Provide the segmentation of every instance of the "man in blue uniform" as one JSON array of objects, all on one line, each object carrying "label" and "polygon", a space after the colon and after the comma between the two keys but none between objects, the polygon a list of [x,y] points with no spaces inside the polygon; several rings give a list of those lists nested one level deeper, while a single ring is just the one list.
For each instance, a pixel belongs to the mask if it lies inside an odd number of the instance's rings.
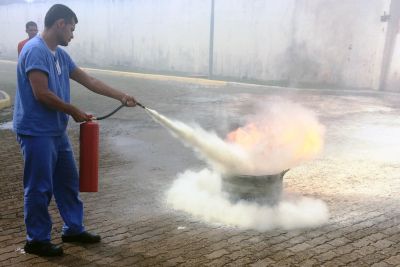
[{"label": "man in blue uniform", "polygon": [[66,131],[69,115],[77,122],[91,121],[91,116],[70,104],[70,78],[96,93],[116,99],[128,106],[134,107],[137,103],[133,97],[109,86],[86,73],[77,66],[66,52],[58,46],[67,46],[73,37],[73,32],[78,21],[74,12],[66,6],[57,3],[49,9],[45,17],[45,29],[43,33],[35,37],[23,47],[18,61],[17,74],[18,80],[14,111],[14,129],[24,157],[24,217],[27,234],[27,241],[24,248],[26,252],[43,256],[57,256],[63,254],[62,248],[51,243],[51,236],[52,223],[48,210],[48,206],[53,195],[64,223],[62,235],[63,242],[70,242],[93,243],[100,242],[100,236],[86,232],[83,223],[83,206],[79,196],[79,178],[72,150]]}]

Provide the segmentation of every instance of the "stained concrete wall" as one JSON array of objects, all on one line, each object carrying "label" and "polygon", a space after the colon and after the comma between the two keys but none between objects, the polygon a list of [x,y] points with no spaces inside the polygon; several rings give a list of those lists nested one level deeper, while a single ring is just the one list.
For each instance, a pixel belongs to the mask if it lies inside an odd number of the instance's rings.
[{"label": "stained concrete wall", "polygon": [[380,21],[380,17],[388,7],[390,1],[380,0],[371,1],[357,0],[346,1],[326,0],[310,0],[252,1],[251,6],[247,0],[235,0],[228,5],[226,1],[216,1],[216,31],[215,64],[214,68],[216,75],[228,76],[285,83],[293,86],[306,85],[335,86],[365,88],[378,88],[386,25]]},{"label": "stained concrete wall", "polygon": [[390,9],[391,9],[388,28],[388,34],[386,38],[386,43],[383,62],[382,66],[381,83],[381,88],[388,91],[400,91],[400,26],[400,0],[392,0]]},{"label": "stained concrete wall", "polygon": [[400,33],[398,33],[395,40],[395,43],[393,51],[392,58],[388,72],[388,75],[386,85],[386,90],[391,91],[400,91]]},{"label": "stained concrete wall", "polygon": [[[348,0],[344,1],[326,0],[215,0],[215,22],[213,74],[217,77],[291,86],[329,87],[350,88],[367,88],[378,89],[386,34],[387,23],[380,20],[381,15],[389,12],[390,0]],[[79,20],[75,34],[75,38],[67,49],[75,60],[83,65],[96,66],[104,68],[118,68],[156,72],[184,73],[190,75],[207,75],[211,0],[200,1],[182,0],[90,0],[86,1],[68,0],[64,3],[68,5],[77,13]],[[25,37],[24,25],[27,20],[37,21],[42,30],[44,13],[55,1],[12,1],[0,1],[0,58],[16,59],[16,43]],[[394,66],[390,72],[398,71],[400,67]]]},{"label": "stained concrete wall", "polygon": [[[206,73],[208,69],[209,11],[210,1],[197,1],[195,5],[192,0],[142,0],[128,1],[121,0],[115,1],[107,0],[87,1],[71,0],[63,2],[76,12],[79,21],[75,33],[75,38],[70,44],[68,50],[73,58],[79,63],[92,66],[125,68],[161,71],[196,73]],[[0,21],[2,38],[0,42],[0,56],[10,59],[16,57],[16,43],[21,39],[25,38],[24,27],[27,20],[33,20],[41,24],[39,29],[43,29],[43,17],[50,6],[60,1],[34,1],[30,3],[20,3],[4,5],[0,5]]]}]

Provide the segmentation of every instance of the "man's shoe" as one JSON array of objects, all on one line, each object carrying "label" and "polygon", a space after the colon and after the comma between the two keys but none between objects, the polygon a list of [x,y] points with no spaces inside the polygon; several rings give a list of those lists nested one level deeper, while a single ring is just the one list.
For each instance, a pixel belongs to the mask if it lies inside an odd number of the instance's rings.
[{"label": "man's shoe", "polygon": [[99,235],[92,234],[88,232],[85,231],[77,235],[62,235],[62,241],[68,243],[68,242],[72,242],[87,243],[87,244],[92,243],[96,243],[100,242],[101,238]]},{"label": "man's shoe", "polygon": [[35,255],[52,257],[55,256],[60,256],[64,253],[62,247],[53,244],[49,242],[31,241],[32,242],[27,241],[24,247],[25,252],[31,254],[35,254]]}]

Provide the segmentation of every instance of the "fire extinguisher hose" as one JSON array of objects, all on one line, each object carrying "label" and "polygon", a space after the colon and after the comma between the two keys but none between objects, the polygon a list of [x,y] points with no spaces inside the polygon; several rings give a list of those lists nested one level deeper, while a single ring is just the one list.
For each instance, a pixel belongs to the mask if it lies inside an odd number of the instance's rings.
[{"label": "fire extinguisher hose", "polygon": [[[110,113],[106,115],[100,117],[96,117],[96,120],[102,120],[107,118],[111,116],[117,112],[118,111],[125,106],[127,105],[125,104],[123,104],[121,105]],[[138,102],[136,102],[136,106],[137,104],[138,106],[144,108],[142,109],[146,109],[147,108]]]}]

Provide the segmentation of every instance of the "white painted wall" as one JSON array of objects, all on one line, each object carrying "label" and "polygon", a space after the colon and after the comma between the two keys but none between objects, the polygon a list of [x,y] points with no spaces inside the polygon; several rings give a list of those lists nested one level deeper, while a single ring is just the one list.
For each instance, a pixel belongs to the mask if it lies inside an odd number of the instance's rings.
[{"label": "white painted wall", "polygon": [[76,34],[76,39],[71,45],[71,55],[84,64],[93,64],[101,66],[129,67],[131,68],[158,71],[174,71],[190,73],[203,73],[208,71],[208,65],[209,5],[209,1],[199,1],[194,5],[192,0],[167,0],[106,1],[75,1],[70,7],[76,10],[79,21]]},{"label": "white painted wall", "polygon": [[214,53],[214,74],[218,76],[237,77],[235,78],[254,80],[279,80],[286,79],[286,73],[289,66],[284,61],[292,39],[292,21],[295,0],[258,0],[250,1],[244,0],[222,1],[215,0],[215,30]]},{"label": "white painted wall", "polygon": [[[387,22],[380,22],[380,17],[384,12],[389,13],[390,0],[215,0],[214,76],[296,86],[355,88],[367,88],[378,89]],[[72,8],[77,14],[79,22],[76,28],[75,38],[67,49],[73,58],[80,64],[105,68],[118,68],[156,72],[179,72],[191,75],[208,75],[208,67],[209,31],[211,0],[196,1],[190,0],[65,0],[64,3]],[[18,42],[25,38],[24,26],[27,20],[35,20],[43,30],[43,17],[50,6],[58,1],[48,0],[36,0],[32,2],[0,0],[0,58],[17,59],[16,47]],[[400,67],[393,63],[388,77],[393,77],[394,73],[400,73]]]},{"label": "white painted wall", "polygon": [[391,62],[386,63],[388,67],[387,72],[387,77],[384,84],[385,90],[392,91],[400,91],[400,0],[392,1],[390,19],[391,21],[389,31],[390,33],[389,38],[392,38],[392,42],[389,42],[388,45],[392,45],[391,49],[387,49],[389,57]]},{"label": "white painted wall", "polygon": [[[90,0],[84,1],[76,0],[62,1],[71,8],[77,15],[79,21],[76,27],[75,37],[67,49],[72,57],[79,63],[92,66],[126,68],[159,71],[164,71],[192,73],[208,73],[208,53],[210,9],[210,1],[197,1],[194,5],[192,0],[120,0],[116,1],[108,0]],[[45,14],[51,5],[60,1],[34,1],[30,3],[22,3],[2,5],[0,0],[0,33],[2,37],[0,41],[0,57],[10,59],[17,58],[16,47],[18,42],[26,37],[25,30],[25,23],[29,20],[36,21],[42,31]]]},{"label": "white painted wall", "polygon": [[392,59],[388,73],[387,85],[387,90],[390,91],[400,91],[400,31],[397,35],[394,49]]},{"label": "white painted wall", "polygon": [[379,20],[384,11],[388,11],[390,0],[367,1],[363,0],[340,1],[334,0],[271,0],[261,1],[235,0],[233,1],[217,1],[215,31],[216,39],[214,71],[216,75],[229,76],[268,81],[275,80],[288,81],[289,85],[296,86],[302,84],[331,85],[338,85],[344,87],[353,87],[378,88],[381,62],[385,37],[386,24]]},{"label": "white painted wall", "polygon": [[[305,81],[312,80],[318,83],[337,84],[347,87],[379,88],[380,71],[387,25],[379,20],[384,11],[389,12],[390,1],[382,0],[369,1],[361,0],[343,1],[327,0],[303,0],[296,3],[300,5],[295,25],[298,25],[294,44],[306,44],[302,49],[294,49],[300,55],[306,53],[307,59],[315,65],[319,70],[313,69],[315,75],[311,76],[312,71],[306,72]],[[295,77],[301,80],[304,76],[295,73]],[[296,67],[303,69],[302,65],[308,66],[310,64],[301,64]],[[307,23],[307,18],[312,18],[311,23]]]}]

